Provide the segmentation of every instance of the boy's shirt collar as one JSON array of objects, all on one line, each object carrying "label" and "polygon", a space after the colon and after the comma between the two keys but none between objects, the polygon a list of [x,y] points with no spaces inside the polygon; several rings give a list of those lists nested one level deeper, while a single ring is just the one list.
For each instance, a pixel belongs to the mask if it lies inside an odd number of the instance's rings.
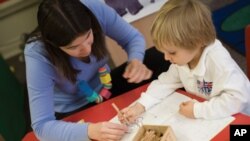
[{"label": "boy's shirt collar", "polygon": [[198,76],[204,76],[206,71],[206,64],[205,66],[206,58],[208,57],[206,57],[211,50],[214,50],[212,49],[216,46],[214,45],[219,41],[215,40],[215,42],[210,45],[206,47],[205,48],[203,51],[198,63],[196,67],[192,70],[191,70],[187,64],[183,66],[179,66],[183,68],[183,70],[184,70],[192,74],[193,77],[193,75]]}]

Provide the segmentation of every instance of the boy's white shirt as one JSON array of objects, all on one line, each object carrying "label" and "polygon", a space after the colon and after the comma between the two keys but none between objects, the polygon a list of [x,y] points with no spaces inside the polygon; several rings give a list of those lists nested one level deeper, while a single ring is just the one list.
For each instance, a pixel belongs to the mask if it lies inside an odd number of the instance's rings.
[{"label": "boy's white shirt", "polygon": [[[247,77],[232,58],[228,52],[223,46],[219,40],[215,40],[215,42],[204,49],[204,50],[197,66],[191,71],[187,65],[183,66],[179,66],[175,64],[172,64],[167,72],[162,73],[157,80],[152,81],[147,90],[139,99],[138,102],[145,106],[146,110],[150,108],[154,105],[162,101],[166,97],[174,92],[176,89],[184,87],[187,92],[191,93],[204,98],[208,100],[201,103],[197,101],[194,105],[194,115],[196,118],[213,119],[225,117],[241,112],[243,112],[250,115],[250,83]],[[210,95],[200,94],[197,85],[197,80],[201,81],[212,82],[212,90]]]}]

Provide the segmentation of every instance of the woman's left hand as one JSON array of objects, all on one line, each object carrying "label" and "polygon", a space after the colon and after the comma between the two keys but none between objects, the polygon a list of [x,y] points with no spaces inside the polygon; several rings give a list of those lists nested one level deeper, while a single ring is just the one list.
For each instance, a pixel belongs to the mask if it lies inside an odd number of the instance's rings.
[{"label": "woman's left hand", "polygon": [[130,61],[126,67],[124,74],[123,72],[123,77],[127,79],[129,83],[139,83],[144,80],[150,79],[152,75],[152,71],[145,66],[141,61],[134,59]]},{"label": "woman's left hand", "polygon": [[179,109],[179,113],[185,116],[186,117],[195,119],[193,118],[195,118],[193,112],[194,102],[195,101],[191,100],[189,101],[188,101],[181,103]]}]

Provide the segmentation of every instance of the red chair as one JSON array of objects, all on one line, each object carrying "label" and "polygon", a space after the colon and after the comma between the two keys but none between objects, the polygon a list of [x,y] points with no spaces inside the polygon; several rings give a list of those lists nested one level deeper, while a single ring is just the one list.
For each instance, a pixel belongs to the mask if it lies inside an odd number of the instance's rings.
[{"label": "red chair", "polygon": [[249,79],[250,81],[250,25],[246,25],[248,26],[245,28],[245,42],[246,56],[247,71],[247,76]]}]

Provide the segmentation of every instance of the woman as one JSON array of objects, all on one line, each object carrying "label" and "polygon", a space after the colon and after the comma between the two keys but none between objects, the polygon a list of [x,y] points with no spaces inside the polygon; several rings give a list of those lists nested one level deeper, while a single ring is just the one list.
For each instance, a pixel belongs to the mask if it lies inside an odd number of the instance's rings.
[{"label": "woman", "polygon": [[[25,55],[27,79],[32,127],[38,138],[42,140],[57,141],[61,141],[65,140],[70,141],[86,140],[90,139],[101,140],[119,140],[127,130],[127,126],[106,122],[80,124],[61,121],[56,120],[90,106],[97,102],[102,101],[103,97],[98,94],[105,88],[109,89],[108,91],[112,93],[111,98],[147,82],[150,81],[162,71],[168,69],[169,63],[161,64],[160,59],[164,62],[162,54],[158,54],[155,49],[151,49],[146,55],[144,62],[148,62],[147,58],[152,59],[151,54],[159,58],[158,63],[161,67],[147,66],[142,63],[145,51],[144,50],[145,43],[143,37],[131,26],[115,13],[115,11],[97,0],[43,0],[38,9],[38,27],[31,35],[25,47]],[[119,43],[128,54],[128,62],[125,64],[111,71],[112,84],[109,82],[106,84],[100,81],[98,70],[103,70],[107,75],[110,71],[110,69],[107,64],[108,60],[107,50],[105,44],[104,35],[111,37]],[[152,68],[157,68],[154,73],[152,78]],[[104,78],[110,81],[109,77]]]}]

